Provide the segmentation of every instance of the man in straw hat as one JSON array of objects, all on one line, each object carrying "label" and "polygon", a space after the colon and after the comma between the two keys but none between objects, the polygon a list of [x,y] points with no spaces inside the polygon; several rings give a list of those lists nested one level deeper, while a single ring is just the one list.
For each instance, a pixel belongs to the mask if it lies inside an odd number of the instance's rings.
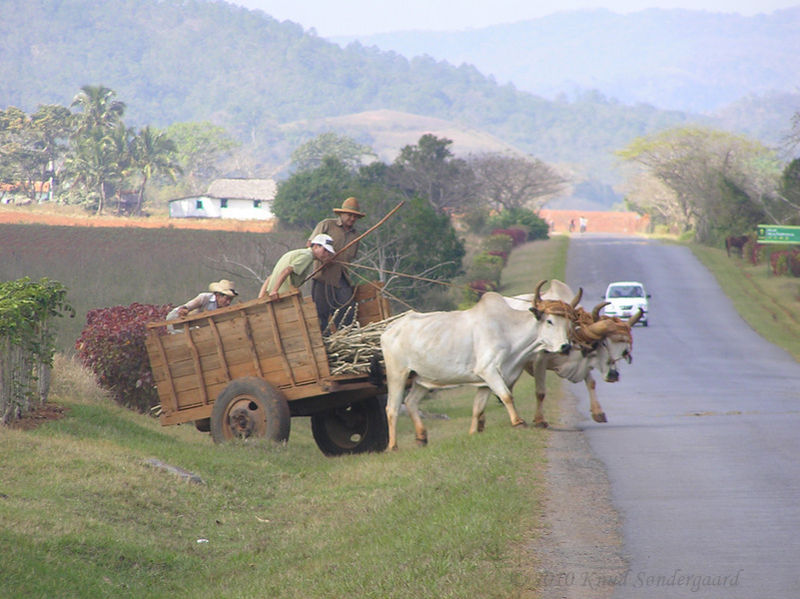
[{"label": "man in straw hat", "polygon": [[289,292],[292,287],[299,288],[307,276],[313,272],[315,260],[321,263],[328,263],[335,252],[333,245],[333,240],[328,234],[320,234],[311,239],[310,248],[295,249],[285,253],[276,263],[271,274],[264,282],[257,297],[261,298],[267,295],[272,299],[278,299],[280,294]]},{"label": "man in straw hat", "polygon": [[198,294],[196,297],[185,303],[176,307],[168,313],[166,320],[171,320],[177,318],[186,316],[191,313],[198,313],[206,311],[229,306],[238,294],[235,290],[232,282],[228,280],[224,279],[217,282],[212,282],[209,286],[209,291]]},{"label": "man in straw hat", "polygon": [[[336,310],[340,309],[335,325],[348,324],[352,321],[352,313],[347,314],[347,308],[354,296],[353,285],[347,274],[343,263],[350,263],[356,258],[359,245],[357,241],[337,256],[335,261],[329,263],[312,277],[312,297],[320,317],[320,324],[324,331],[328,325],[328,321]],[[354,227],[357,220],[364,217],[365,213],[361,212],[358,201],[355,197],[347,197],[340,208],[333,208],[338,217],[323,220],[316,226],[309,239],[309,245],[314,237],[320,234],[328,234],[333,240],[333,247],[337,252],[360,235]],[[316,262],[315,269],[321,264]]]}]

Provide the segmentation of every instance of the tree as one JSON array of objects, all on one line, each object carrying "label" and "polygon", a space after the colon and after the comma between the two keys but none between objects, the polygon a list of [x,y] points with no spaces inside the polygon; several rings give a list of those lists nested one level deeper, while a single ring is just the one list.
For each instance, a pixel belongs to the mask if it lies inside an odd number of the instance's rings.
[{"label": "tree", "polygon": [[783,144],[787,152],[791,155],[800,147],[800,111],[793,113],[791,121],[791,125],[790,132],[783,138]]},{"label": "tree", "polygon": [[351,138],[331,132],[327,132],[319,135],[295,149],[291,155],[292,165],[296,171],[310,170],[321,166],[323,159],[327,157],[334,157],[343,162],[348,169],[354,172],[361,166],[365,159],[377,159],[376,153],[368,146],[360,144]]},{"label": "tree", "polygon": [[553,169],[545,163],[537,159],[496,153],[486,153],[470,156],[466,163],[474,174],[482,201],[495,210],[518,208],[527,208],[533,210],[541,208],[549,197],[562,190],[566,181]]},{"label": "tree", "polygon": [[312,170],[297,172],[279,186],[272,209],[281,221],[310,231],[321,220],[333,216],[332,209],[340,206],[343,199],[351,195],[357,197],[361,208],[368,215],[359,222],[359,230],[364,231],[385,215],[401,201],[406,200],[405,205],[388,220],[361,241],[358,259],[352,270],[355,284],[367,279],[384,281],[388,292],[407,301],[417,299],[436,284],[403,276],[399,273],[436,280],[447,281],[460,272],[464,249],[446,214],[430,205],[426,198],[416,197],[407,198],[405,194],[392,186],[393,169],[380,161],[362,167],[357,174],[353,174],[342,161],[331,156],[324,158],[321,166]]},{"label": "tree", "polygon": [[321,166],[314,169],[298,172],[279,184],[272,208],[274,214],[282,221],[290,225],[311,231],[320,220],[331,217],[333,208],[340,206],[343,200],[349,196],[356,195],[356,184],[354,175],[340,159],[328,156],[324,158]]},{"label": "tree", "polygon": [[84,85],[73,100],[71,106],[80,110],[74,116],[75,125],[71,141],[71,154],[67,162],[67,168],[74,178],[73,184],[89,192],[80,202],[91,206],[96,205],[96,213],[101,215],[107,203],[108,196],[115,191],[122,182],[130,164],[130,139],[133,132],[124,126],[122,119],[125,109],[125,104],[115,99],[116,93],[112,90],[101,85]]},{"label": "tree", "polygon": [[437,137],[431,134],[424,134],[416,146],[408,145],[403,148],[392,166],[391,184],[401,190],[408,197],[424,197],[436,210],[453,210],[461,208],[474,201],[476,189],[473,173],[465,161],[461,159],[454,158],[449,148],[452,143],[449,139]]},{"label": "tree", "polygon": [[[462,243],[452,226],[448,215],[435,209],[424,199],[418,197],[405,200],[403,207],[381,226],[368,235],[362,240],[356,264],[369,268],[360,269],[355,266],[356,278],[375,278],[383,282],[387,291],[409,303],[417,301],[436,284],[422,279],[438,280],[445,284],[462,271],[462,261],[465,251]],[[370,223],[380,219],[399,203],[404,196],[380,186],[370,186],[359,190],[359,199],[362,209],[367,210],[369,221],[360,228],[366,229]]]},{"label": "tree", "polygon": [[[458,237],[447,214],[431,206],[427,199],[418,196],[409,198],[393,186],[393,168],[379,161],[360,168],[355,185],[357,197],[367,216],[361,229],[365,229],[391,211],[401,201],[405,199],[404,206],[382,225],[363,239],[357,260],[356,277],[377,278],[394,297],[421,305],[445,287],[424,279],[447,282],[460,273],[465,252],[463,243]],[[449,306],[435,305],[425,307],[444,308]]]},{"label": "tree", "polygon": [[31,126],[29,117],[20,109],[12,106],[4,111],[0,111],[0,158],[0,175],[3,181],[14,186],[16,192],[20,187],[29,194],[32,199],[35,195],[34,185],[38,178],[37,173],[42,170],[43,155],[36,147],[36,136]]},{"label": "tree", "polygon": [[675,228],[679,233],[690,229],[691,223],[689,217],[674,191],[663,182],[648,171],[643,171],[631,175],[623,185],[623,190],[627,207],[636,212],[650,214],[652,225],[663,225],[670,229]]},{"label": "tree", "polygon": [[226,155],[239,145],[228,133],[225,129],[208,122],[188,122],[171,124],[165,131],[165,135],[175,143],[177,152],[177,163],[186,177],[190,193],[196,193],[205,190],[209,182],[215,178],[219,172],[217,165]]},{"label": "tree", "polygon": [[137,192],[137,204],[135,210],[136,215],[141,213],[146,185],[157,173],[165,175],[174,181],[175,175],[181,172],[180,167],[175,160],[176,150],[176,144],[163,133],[146,125],[131,141],[131,167],[138,172],[140,179]]},{"label": "tree", "polygon": [[90,85],[85,85],[72,101],[71,108],[77,108],[80,112],[75,116],[77,124],[75,134],[79,136],[84,135],[95,130],[110,130],[116,127],[121,121],[126,108],[125,103],[115,100],[116,92],[101,85],[94,86]]},{"label": "tree", "polygon": [[122,125],[112,132],[104,133],[99,128],[74,140],[72,151],[66,165],[67,171],[74,177],[73,184],[81,187],[88,192],[81,202],[91,207],[96,206],[96,213],[101,215],[106,205],[108,196],[123,180],[128,158],[127,153],[127,131]]},{"label": "tree", "polygon": [[[673,202],[673,212],[677,212],[682,230],[694,229],[695,240],[705,243],[715,243],[723,236],[741,232],[743,214],[753,221],[747,226],[755,225],[762,217],[775,223],[781,220],[782,204],[776,193],[780,169],[774,153],[760,144],[745,137],[706,128],[688,127],[668,130],[650,137],[638,138],[617,154],[658,180],[671,193],[663,196]],[[741,204],[742,194],[747,198],[749,209],[743,213]],[[647,204],[634,197],[628,199],[634,203]]]},{"label": "tree", "polygon": [[59,173],[68,147],[66,142],[73,133],[72,120],[72,114],[67,107],[56,105],[40,105],[35,113],[30,116],[31,128],[36,132],[42,153],[47,162],[41,174],[41,181],[49,180],[51,196],[57,197],[55,187],[59,180]]}]

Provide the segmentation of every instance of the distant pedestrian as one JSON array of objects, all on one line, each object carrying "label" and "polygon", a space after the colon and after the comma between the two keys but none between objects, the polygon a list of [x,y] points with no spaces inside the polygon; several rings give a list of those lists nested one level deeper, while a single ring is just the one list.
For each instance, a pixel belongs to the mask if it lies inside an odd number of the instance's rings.
[{"label": "distant pedestrian", "polygon": [[574,232],[575,228],[575,220],[573,217],[569,222],[569,231],[570,233]]},{"label": "distant pedestrian", "polygon": [[588,224],[588,220],[583,216],[581,216],[579,220],[580,228],[580,233],[585,233],[587,229]]}]

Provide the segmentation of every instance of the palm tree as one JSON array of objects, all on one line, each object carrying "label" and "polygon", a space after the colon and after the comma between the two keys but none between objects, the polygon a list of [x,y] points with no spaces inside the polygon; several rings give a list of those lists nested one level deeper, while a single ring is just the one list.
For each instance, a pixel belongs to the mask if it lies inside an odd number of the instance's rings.
[{"label": "palm tree", "polygon": [[131,170],[137,170],[141,177],[141,182],[138,188],[136,214],[140,214],[146,186],[149,180],[156,174],[164,174],[174,181],[175,175],[182,172],[180,167],[175,160],[177,148],[175,143],[162,132],[146,126],[132,139],[131,148]]},{"label": "palm tree", "polygon": [[101,85],[96,86],[84,85],[81,90],[74,98],[71,104],[71,108],[77,108],[81,109],[81,114],[76,115],[77,121],[76,135],[80,136],[96,129],[105,130],[111,129],[120,123],[126,107],[124,103],[115,99],[116,93],[112,90]]},{"label": "palm tree", "polygon": [[119,146],[122,139],[121,127],[108,134],[104,134],[98,129],[75,140],[72,152],[66,166],[69,172],[74,175],[74,183],[82,186],[86,189],[97,194],[97,215],[102,214],[108,195],[109,189],[114,187],[122,181],[127,159],[127,152]]}]

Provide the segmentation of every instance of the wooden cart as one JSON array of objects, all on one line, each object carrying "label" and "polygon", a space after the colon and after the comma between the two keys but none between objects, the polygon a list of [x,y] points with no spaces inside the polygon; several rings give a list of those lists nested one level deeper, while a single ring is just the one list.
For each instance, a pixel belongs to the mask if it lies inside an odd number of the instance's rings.
[{"label": "wooden cart", "polygon": [[[228,307],[178,319],[147,324],[146,346],[161,405],[161,424],[166,425],[194,422],[199,430],[210,431],[215,442],[247,437],[265,437],[277,442],[288,441],[292,416],[311,416],[313,438],[324,453],[330,455],[384,450],[388,442],[385,410],[379,396],[385,393],[383,377],[378,372],[332,376],[314,304],[297,291],[273,301],[266,298],[242,302]],[[358,320],[363,325],[390,317],[389,304],[375,284],[357,287]]]}]

